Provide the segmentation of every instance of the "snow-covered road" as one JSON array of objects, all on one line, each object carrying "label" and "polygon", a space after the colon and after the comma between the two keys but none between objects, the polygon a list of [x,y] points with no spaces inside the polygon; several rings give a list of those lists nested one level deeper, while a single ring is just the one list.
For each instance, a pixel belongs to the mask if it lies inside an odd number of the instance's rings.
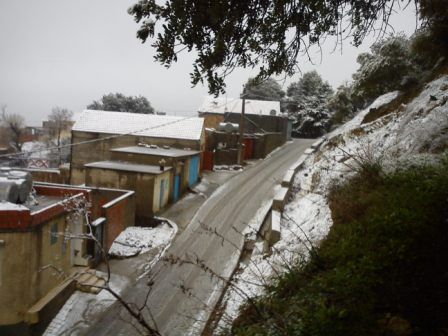
[{"label": "snow-covered road", "polygon": [[[274,196],[274,185],[279,184],[284,173],[314,140],[296,140],[288,144],[268,158],[248,168],[219,188],[200,209],[188,227],[182,233],[166,253],[182,259],[196,258],[203,260],[208,267],[221,276],[229,276],[237,264],[240,253],[239,249],[243,244],[243,236],[235,231],[242,231],[265,201]],[[223,283],[208,274],[195,265],[183,264],[169,265],[162,262],[155,265],[152,273],[156,274],[147,303],[162,335],[175,335],[198,334],[210,312],[204,309],[204,304],[214,306],[220,295]],[[118,314],[122,314],[120,306],[114,305],[95,326],[89,330],[89,335],[133,335],[138,333],[135,328],[121,319],[117,319]],[[123,294],[126,300],[142,305],[148,291],[147,279],[143,279]],[[219,234],[210,234],[209,230],[216,230]],[[221,239],[221,234],[225,239]]]}]

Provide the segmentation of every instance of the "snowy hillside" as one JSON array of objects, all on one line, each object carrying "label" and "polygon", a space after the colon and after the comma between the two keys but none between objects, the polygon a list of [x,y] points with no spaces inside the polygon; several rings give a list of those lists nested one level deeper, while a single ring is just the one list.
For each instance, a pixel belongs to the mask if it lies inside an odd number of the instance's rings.
[{"label": "snowy hillside", "polygon": [[445,150],[448,136],[448,76],[444,76],[426,85],[421,93],[406,106],[402,105],[394,112],[369,123],[361,124],[362,120],[372,108],[377,108],[392,101],[398,96],[398,92],[389,93],[380,97],[369,107],[349,122],[331,134],[318,152],[306,161],[305,169],[296,176],[296,184],[301,190],[300,194],[313,193],[325,195],[329,187],[334,181],[345,179],[356,172],[360,161],[367,160],[372,163],[377,162],[387,169],[393,169],[399,163],[413,163],[417,160],[431,160],[431,156]]},{"label": "snowy hillside", "polygon": [[[361,124],[365,117],[376,110],[400,99],[400,95],[398,91],[385,94],[374,101],[369,107],[362,111],[350,121],[328,135],[318,151],[307,158],[302,169],[296,176],[294,183],[295,194],[285,209],[282,218],[281,239],[274,247],[271,256],[262,255],[262,244],[255,249],[251,261],[241,267],[241,272],[237,275],[236,284],[247,296],[254,297],[262,293],[268,281],[298,262],[306,259],[311,248],[326,236],[332,224],[331,213],[327,199],[329,190],[334,183],[345,181],[357,171],[364,161],[370,164],[378,163],[386,170],[392,170],[399,164],[411,165],[420,162],[429,162],[435,159],[436,154],[446,150],[448,138],[448,76],[443,76],[427,85],[418,96],[413,99],[406,105],[401,104],[398,109],[369,123]],[[239,307],[245,300],[235,291],[229,290],[224,300],[228,304],[219,327],[224,328],[237,316]]]}]

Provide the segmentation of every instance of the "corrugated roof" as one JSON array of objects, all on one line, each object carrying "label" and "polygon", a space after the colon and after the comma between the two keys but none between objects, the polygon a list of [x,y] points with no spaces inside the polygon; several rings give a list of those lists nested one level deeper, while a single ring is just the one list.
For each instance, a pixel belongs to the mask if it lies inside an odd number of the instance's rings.
[{"label": "corrugated roof", "polygon": [[[198,112],[220,113],[221,114],[228,112],[241,113],[242,107],[242,99],[229,98],[221,97],[216,98],[212,96],[207,96],[204,100],[203,104],[199,108]],[[280,108],[280,101],[268,101],[254,100],[246,99],[245,112],[247,114],[267,115],[271,115],[271,111],[275,111],[274,115],[278,115],[281,113]]]},{"label": "corrugated roof", "polygon": [[91,110],[84,110],[78,117],[72,129],[74,131],[114,134],[134,134],[140,136],[194,140],[200,140],[204,122],[203,118],[193,117],[184,117],[166,116],[150,114],[144,114],[124,112],[115,112]]},{"label": "corrugated roof", "polygon": [[142,173],[155,174],[157,175],[169,170],[173,167],[165,166],[163,171],[161,171],[159,166],[150,165],[136,164],[127,162],[111,161],[100,161],[86,164],[84,166],[88,168],[94,168],[114,170],[134,172]]},{"label": "corrugated roof", "polygon": [[188,150],[173,148],[169,148],[167,149],[159,147],[158,148],[154,148],[143,146],[128,146],[130,147],[115,148],[110,151],[138,154],[153,155],[157,156],[172,157],[179,157],[192,156],[200,154],[200,151],[192,150]]}]

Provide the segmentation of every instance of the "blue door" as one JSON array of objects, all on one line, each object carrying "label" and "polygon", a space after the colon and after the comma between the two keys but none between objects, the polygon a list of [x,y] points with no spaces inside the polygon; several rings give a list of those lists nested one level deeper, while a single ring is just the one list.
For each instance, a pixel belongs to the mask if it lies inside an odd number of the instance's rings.
[{"label": "blue door", "polygon": [[174,180],[173,197],[173,201],[175,202],[179,199],[180,193],[180,177],[179,175],[175,175]]},{"label": "blue door", "polygon": [[199,161],[199,156],[195,156],[190,159],[189,175],[189,186],[193,186],[198,180],[199,174],[199,165],[200,159]]}]

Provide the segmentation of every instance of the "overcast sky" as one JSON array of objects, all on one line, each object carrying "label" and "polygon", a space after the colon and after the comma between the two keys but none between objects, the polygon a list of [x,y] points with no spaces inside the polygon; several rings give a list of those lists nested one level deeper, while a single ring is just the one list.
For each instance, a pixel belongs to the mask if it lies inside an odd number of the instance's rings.
[{"label": "overcast sky", "polygon": [[[167,69],[153,61],[153,51],[149,44],[141,44],[135,36],[138,26],[127,12],[127,8],[137,0],[20,0],[0,0],[0,105],[7,105],[7,112],[22,114],[29,125],[39,126],[54,106],[65,107],[79,113],[90,103],[106,93],[119,92],[129,95],[142,95],[148,98],[155,109],[169,114],[186,115],[195,114],[208,90],[203,85],[191,89],[189,73],[192,68],[193,57],[186,53],[180,55],[178,63]],[[335,88],[350,77],[357,68],[356,57],[361,51],[366,51],[374,39],[373,35],[358,50],[345,43],[342,55],[339,50],[331,54],[333,43],[327,43],[324,47],[322,64],[312,65],[304,59],[299,60],[303,72],[314,69]],[[256,75],[256,70],[236,70],[226,81],[228,97],[237,97],[248,77]],[[415,30],[415,11],[411,7],[393,16],[392,24],[396,31],[403,31],[409,35]],[[285,90],[289,82],[299,79],[298,75],[282,84]],[[315,62],[319,63],[320,57],[316,54]]]}]

